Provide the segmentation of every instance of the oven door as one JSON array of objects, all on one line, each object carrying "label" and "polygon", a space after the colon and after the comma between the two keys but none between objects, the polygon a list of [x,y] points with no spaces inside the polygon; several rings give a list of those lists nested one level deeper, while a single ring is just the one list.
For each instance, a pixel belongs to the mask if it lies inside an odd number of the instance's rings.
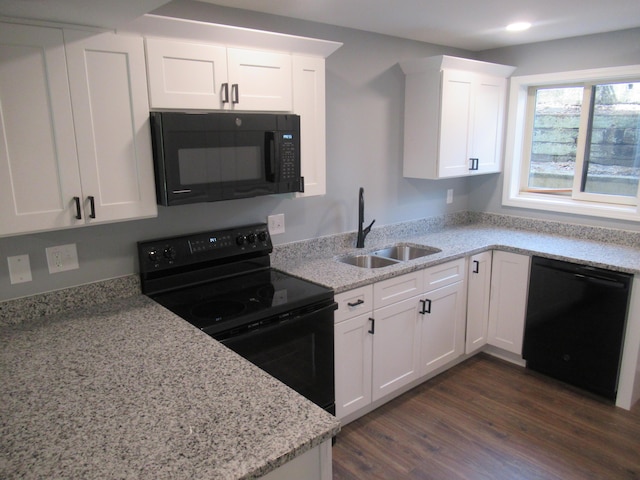
[{"label": "oven door", "polygon": [[338,305],[334,303],[317,310],[294,316],[287,320],[276,322],[224,340],[222,343],[330,413],[335,415],[334,358],[334,312]]}]

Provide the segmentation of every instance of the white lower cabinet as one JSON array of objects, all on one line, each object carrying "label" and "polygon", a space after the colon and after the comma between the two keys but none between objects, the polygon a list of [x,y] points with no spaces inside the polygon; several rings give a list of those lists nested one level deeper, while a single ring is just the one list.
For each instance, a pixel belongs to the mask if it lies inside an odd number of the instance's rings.
[{"label": "white lower cabinet", "polygon": [[529,256],[500,251],[495,251],[493,255],[491,281],[491,293],[489,314],[488,343],[494,346],[518,355],[522,355],[522,344],[524,331],[530,262]]},{"label": "white lower cabinet", "polygon": [[[335,316],[335,356],[336,416],[341,419],[392,393],[451,361],[464,352],[464,317],[466,301],[464,277],[465,258],[397,277],[336,295],[336,300],[339,306]],[[432,306],[430,315],[423,306],[428,303]]]},{"label": "white lower cabinet", "polygon": [[411,298],[373,311],[373,361],[372,402],[377,400],[418,378],[420,351],[420,337],[419,324],[417,320],[416,298]]},{"label": "white lower cabinet", "polygon": [[470,257],[468,269],[467,313],[466,326],[466,338],[465,353],[470,354],[475,352],[482,348],[487,342],[489,317],[489,309],[492,263],[492,251],[486,251]]}]

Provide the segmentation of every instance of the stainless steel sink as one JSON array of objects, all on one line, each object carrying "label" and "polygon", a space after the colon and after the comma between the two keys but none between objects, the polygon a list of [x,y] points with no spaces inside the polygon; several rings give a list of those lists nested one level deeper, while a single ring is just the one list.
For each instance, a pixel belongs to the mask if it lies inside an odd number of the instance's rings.
[{"label": "stainless steel sink", "polygon": [[393,259],[381,256],[367,255],[351,255],[337,259],[341,262],[363,268],[379,268],[388,266],[393,265],[398,263],[398,261]]},{"label": "stainless steel sink", "polygon": [[406,244],[398,244],[393,246],[378,250],[371,253],[371,255],[383,258],[393,259],[399,261],[407,261],[419,258],[441,252],[438,248],[426,246],[418,246]]}]

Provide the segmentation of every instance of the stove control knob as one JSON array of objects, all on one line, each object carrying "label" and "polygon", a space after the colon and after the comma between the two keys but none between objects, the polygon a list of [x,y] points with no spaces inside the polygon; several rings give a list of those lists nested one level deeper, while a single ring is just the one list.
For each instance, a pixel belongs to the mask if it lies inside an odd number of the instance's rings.
[{"label": "stove control knob", "polygon": [[246,243],[247,239],[248,238],[243,235],[239,235],[236,239],[236,243],[238,246],[242,246]]},{"label": "stove control knob", "polygon": [[256,235],[253,233],[252,233],[248,235],[247,238],[248,243],[252,244],[255,243],[256,239]]},{"label": "stove control knob", "polygon": [[266,241],[268,237],[267,232],[263,231],[262,231],[258,233],[258,240],[262,242]]},{"label": "stove control knob", "polygon": [[169,246],[164,249],[163,254],[164,257],[169,260],[174,260],[176,257],[176,251],[174,247]]},{"label": "stove control knob", "polygon": [[148,259],[153,262],[157,262],[159,259],[159,255],[157,250],[155,249],[151,249],[153,250],[149,250],[147,254],[148,255]]}]

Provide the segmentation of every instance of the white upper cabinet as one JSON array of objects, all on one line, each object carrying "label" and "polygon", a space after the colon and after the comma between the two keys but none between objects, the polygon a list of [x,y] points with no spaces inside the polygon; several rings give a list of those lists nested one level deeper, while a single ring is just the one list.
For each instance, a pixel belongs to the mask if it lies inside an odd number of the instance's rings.
[{"label": "white upper cabinet", "polygon": [[141,38],[118,38],[112,34],[95,35],[46,27],[5,24],[0,29],[0,182],[0,236],[150,216],[157,214],[148,123],[148,104]]},{"label": "white upper cabinet", "polygon": [[146,44],[149,79],[150,107],[156,109],[221,109],[251,111],[292,111],[292,64],[291,55],[285,54],[232,48],[216,45],[159,38],[146,38]]},{"label": "white upper cabinet", "polygon": [[292,111],[293,106],[292,97],[292,60],[290,55],[286,54],[229,48],[227,52],[229,77],[230,84],[229,99],[231,108],[235,110],[274,111]]},{"label": "white upper cabinet", "polygon": [[507,78],[515,68],[506,66],[446,56],[405,61],[400,64],[406,75],[405,84],[405,106],[403,171],[405,177],[433,179],[499,172],[501,167],[502,143],[504,124]]},{"label": "white upper cabinet", "polygon": [[304,179],[304,192],[295,195],[304,196],[325,195],[326,191],[326,142],[325,87],[325,58],[299,56],[295,55],[293,59],[293,112],[300,116],[301,126],[301,175]]},{"label": "white upper cabinet", "polygon": [[220,109],[224,107],[222,92],[223,86],[227,84],[227,98],[228,96],[227,63],[226,47],[195,43],[181,42],[159,38],[146,38],[146,53],[149,82],[149,103],[152,108],[183,109]]},{"label": "white upper cabinet", "polygon": [[0,216],[0,235],[72,226],[80,222],[76,217],[74,197],[81,198],[81,191],[62,31],[57,29],[9,24],[0,24]]},{"label": "white upper cabinet", "polygon": [[105,222],[155,216],[157,212],[149,123],[149,112],[142,38],[110,34],[92,35],[80,31],[64,30],[80,172],[85,205],[84,212],[88,223]]}]

